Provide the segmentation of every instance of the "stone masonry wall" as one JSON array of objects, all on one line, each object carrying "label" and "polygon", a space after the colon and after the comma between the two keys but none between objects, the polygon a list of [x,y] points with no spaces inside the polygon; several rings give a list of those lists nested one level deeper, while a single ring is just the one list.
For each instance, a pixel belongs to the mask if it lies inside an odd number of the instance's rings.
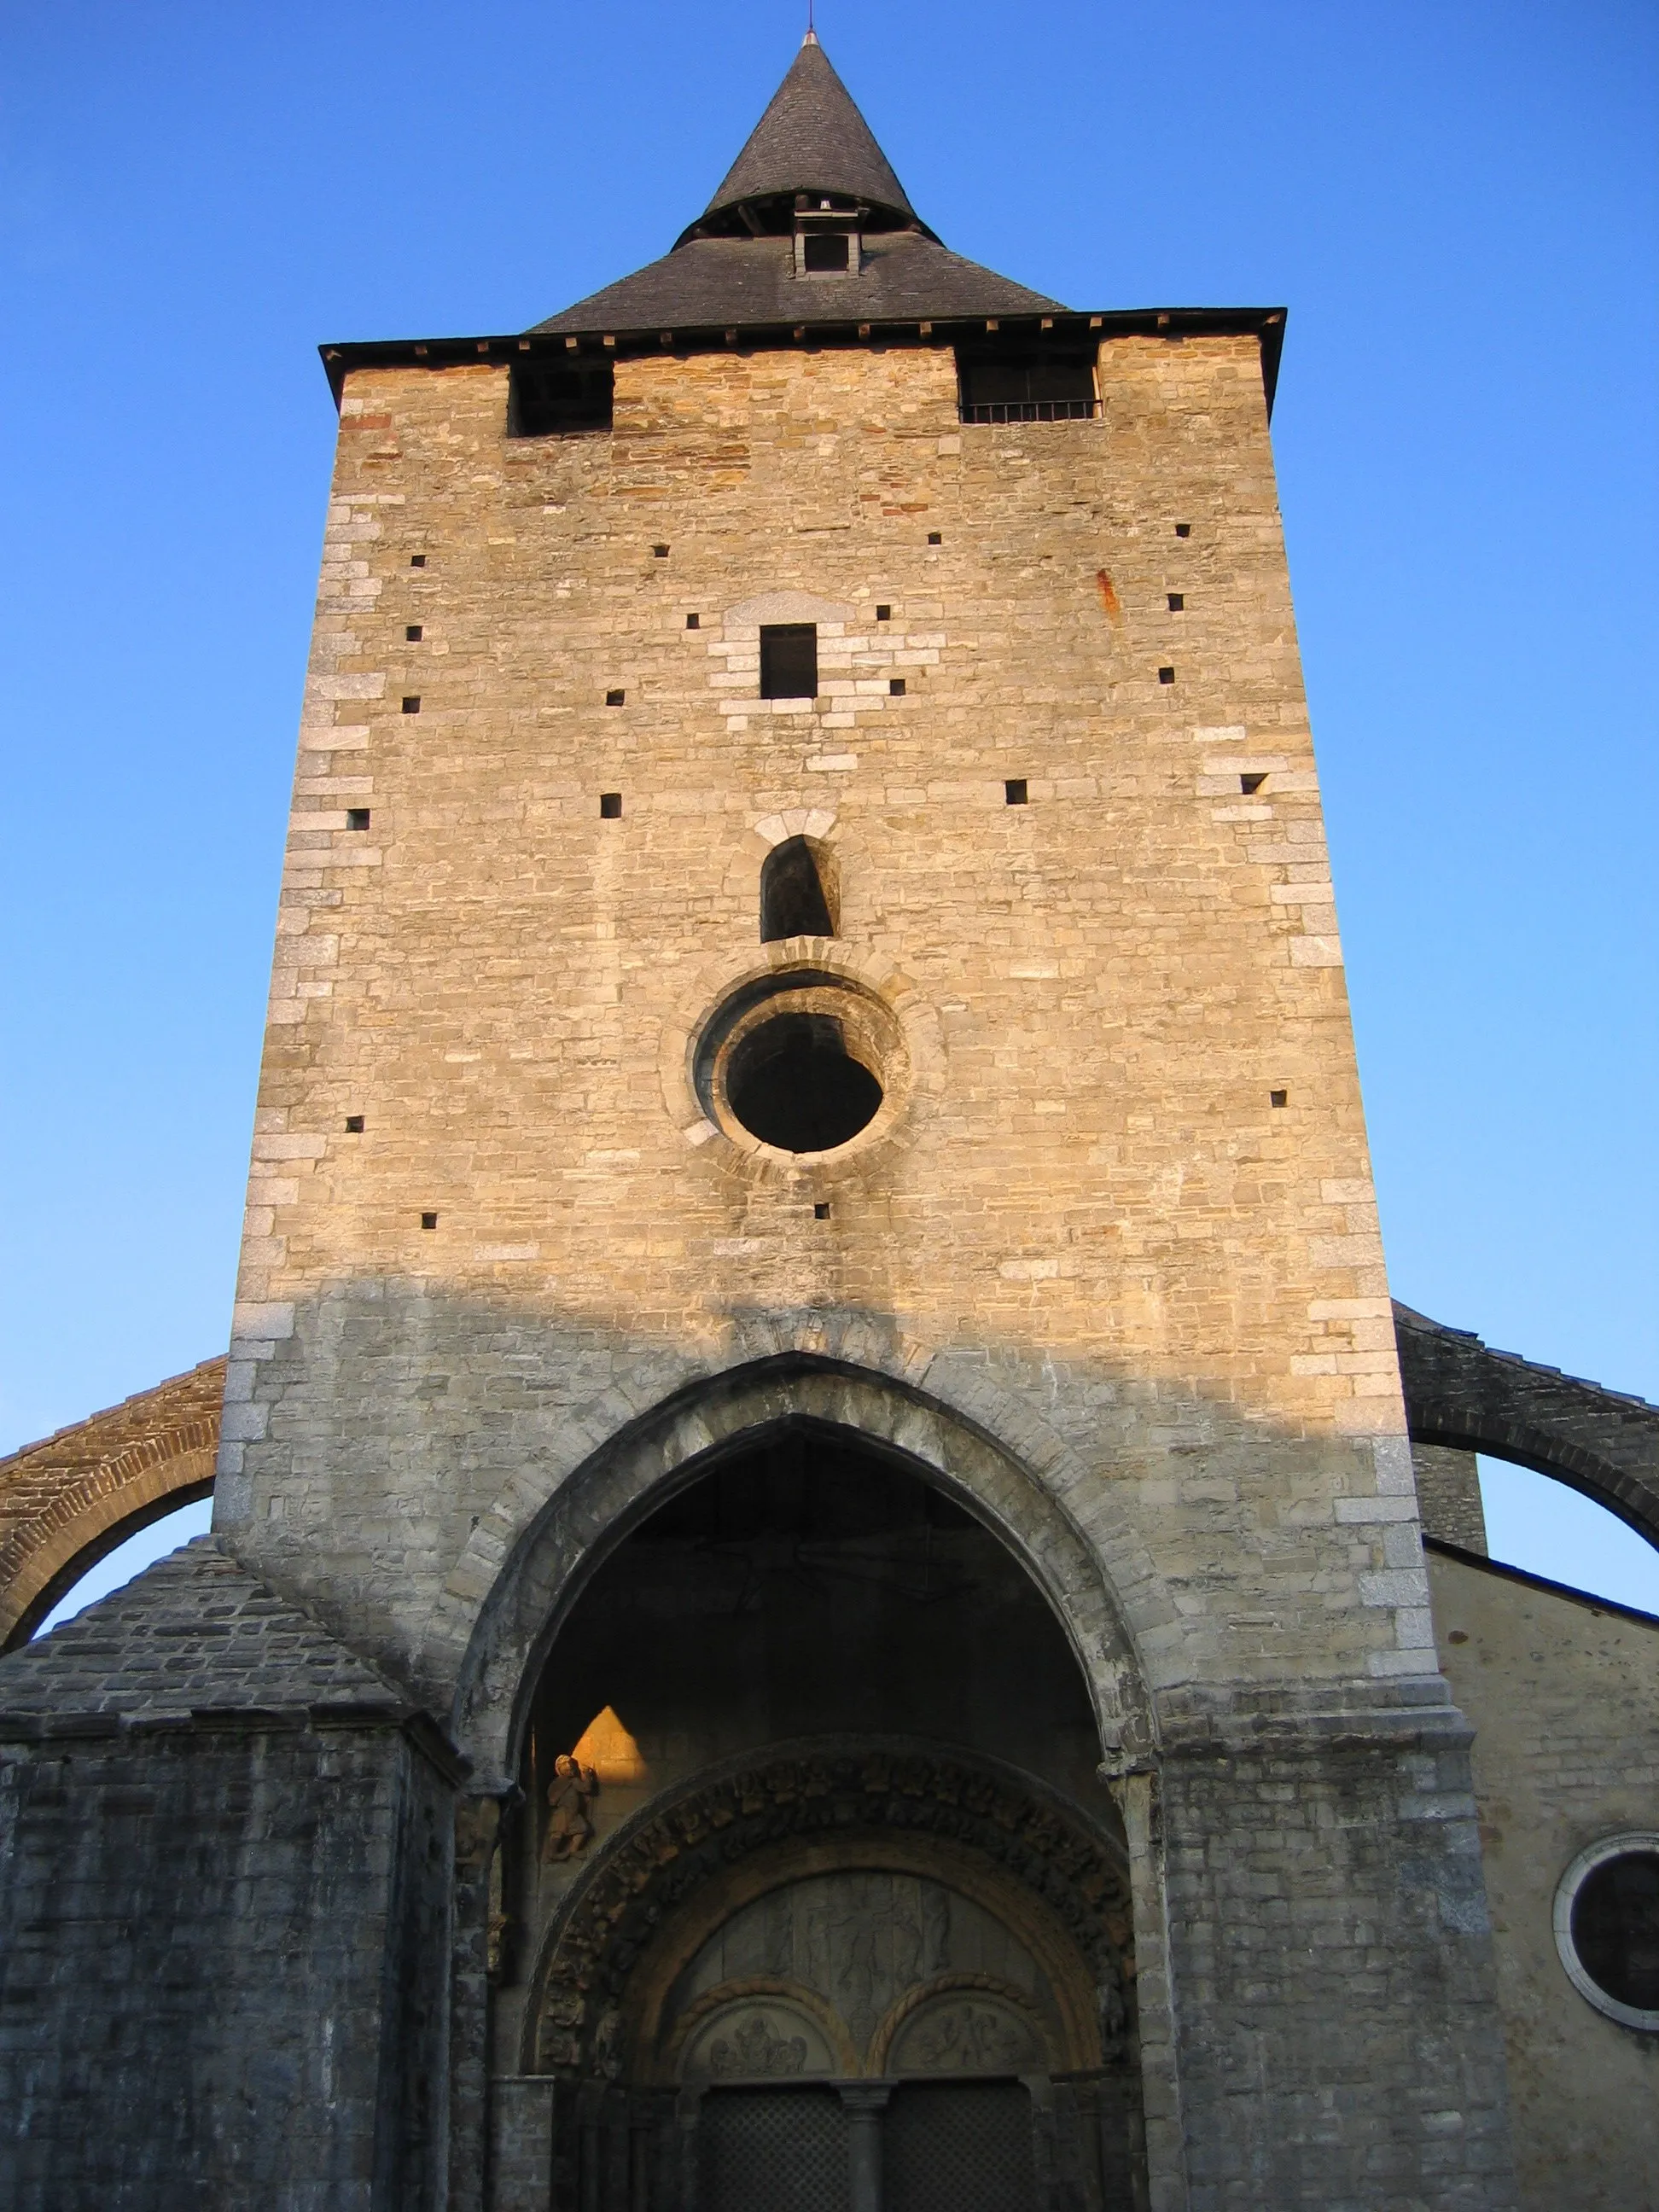
[{"label": "stone masonry wall", "polygon": [[[963,428],[948,349],[810,351],[621,361],[614,434],[509,441],[505,370],[361,371],[348,379],[283,903],[216,1510],[241,1549],[373,1655],[443,1696],[460,1662],[433,1623],[475,1614],[533,1503],[645,1406],[744,1355],[756,1316],[787,1341],[852,1327],[899,1373],[975,1372],[1014,1431],[1042,1424],[1076,1472],[1067,1508],[1103,1547],[1102,1496],[1129,1501],[1152,1572],[1109,1557],[1151,1683],[1248,1701],[1256,1686],[1432,1680],[1434,1663],[1387,1300],[1254,340],[1208,338],[1103,346],[1099,422]],[[699,1025],[727,991],[789,958],[844,972],[895,1010],[908,1062],[890,1132],[812,1166],[747,1154],[702,1115],[687,1076]],[[763,949],[757,939],[761,862],[793,830],[824,841],[841,878],[841,937]],[[757,624],[783,612],[818,622],[823,686],[811,704],[757,698]]]},{"label": "stone masonry wall", "polygon": [[1191,2212],[1270,2204],[1412,2212],[1454,2207],[1496,2212],[1512,2204],[1502,2054],[1491,2032],[1492,1951],[1466,1747],[1454,1729],[1394,1747],[1308,1741],[1168,1762],[1164,1776],[1170,1940],[1177,1990],[1182,2106]]},{"label": "stone masonry wall", "polygon": [[1659,1622],[1539,1583],[1514,1571],[1434,1551],[1430,1562],[1443,1662],[1458,1702],[1476,1730],[1472,1759],[1498,1962],[1497,1986],[1508,2055],[1519,2199],[1526,2212],[1635,2212],[1659,2203],[1659,2037],[1615,2023],[1594,2008],[1569,1982],[1554,1944],[1553,1917],[1556,1886],[1580,1850],[1613,1834],[1659,1831]]},{"label": "stone masonry wall", "polygon": [[91,1717],[42,1741],[0,1745],[0,2194],[11,2212],[216,2212],[258,2203],[277,2212],[414,2212],[441,2204],[449,1793],[397,1729],[270,1729],[252,1717],[124,1730]]}]

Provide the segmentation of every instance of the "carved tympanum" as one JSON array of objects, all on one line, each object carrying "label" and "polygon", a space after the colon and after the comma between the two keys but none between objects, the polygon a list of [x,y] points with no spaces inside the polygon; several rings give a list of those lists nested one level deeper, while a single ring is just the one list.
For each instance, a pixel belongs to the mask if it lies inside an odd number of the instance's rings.
[{"label": "carved tympanum", "polygon": [[[830,1746],[803,1747],[719,1774],[647,1810],[627,1826],[570,1894],[544,1948],[531,2064],[590,2075],[599,2068],[596,2022],[621,2020],[607,2039],[606,2064],[643,2077],[657,2062],[629,2039],[643,1997],[629,1998],[630,1984],[670,1974],[649,2002],[652,2045],[696,1991],[750,1972],[789,1984],[843,2032],[848,2056],[872,2051],[906,1992],[970,1960],[951,1956],[952,1913],[970,1944],[970,1904],[951,1899],[976,1883],[944,1868],[985,1866],[984,1893],[1027,1898],[1031,1928],[1058,1926],[1050,1944],[1077,1961],[1084,1989],[1054,1989],[1018,1943],[981,1961],[1019,1990],[1035,2020],[1058,2004],[1050,2036],[1065,2064],[1096,2063],[1121,2047],[1127,2024],[1130,1916],[1126,1871],[1106,1841],[1037,1784],[1012,1771],[906,1746]],[[1043,2037],[1013,2009],[975,1999],[979,2010],[928,2031],[940,2039],[953,2033],[963,2051],[997,2043],[997,2021],[1021,2038],[1024,2063],[1041,2066]],[[731,1895],[732,1904],[674,1963],[672,1929],[696,1923],[702,1898]],[[762,1853],[781,1869],[742,1894],[741,1863]],[[784,1869],[797,1851],[825,1871],[791,1878]],[[727,1955],[727,1932],[747,1929],[744,1958]],[[980,2059],[947,2070],[985,2071]],[[943,2068],[918,2057],[916,2071]]]}]

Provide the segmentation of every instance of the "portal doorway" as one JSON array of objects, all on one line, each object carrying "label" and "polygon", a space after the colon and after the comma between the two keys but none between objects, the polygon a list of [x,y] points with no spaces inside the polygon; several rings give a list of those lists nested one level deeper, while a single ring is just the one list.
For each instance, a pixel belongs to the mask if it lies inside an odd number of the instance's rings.
[{"label": "portal doorway", "polygon": [[1079,1668],[1046,1599],[1000,1539],[891,1450],[800,1423],[724,1454],[611,1552],[554,1644],[530,1718],[522,1805],[501,1863],[497,2045],[517,2036],[516,2075],[551,2084],[550,2203],[566,2212],[1125,2212],[1141,2201],[1142,2136],[1127,1866]]}]

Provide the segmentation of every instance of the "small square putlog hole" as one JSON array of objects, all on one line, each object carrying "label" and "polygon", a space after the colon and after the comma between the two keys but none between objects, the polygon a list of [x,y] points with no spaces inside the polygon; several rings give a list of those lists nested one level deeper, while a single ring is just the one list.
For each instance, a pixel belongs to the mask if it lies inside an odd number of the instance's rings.
[{"label": "small square putlog hole", "polygon": [[623,689],[614,689],[607,690],[605,696],[605,703],[608,708],[619,708],[625,704],[626,694]]},{"label": "small square putlog hole", "polygon": [[427,556],[423,554],[417,554],[410,556],[410,566],[415,568],[423,568],[427,564]]},{"label": "small square putlog hole", "polygon": [[1184,594],[1178,592],[1168,592],[1167,597],[1168,609],[1172,611],[1181,611],[1184,610]]},{"label": "small square putlog hole", "polygon": [[1175,527],[1175,534],[1181,538],[1188,538],[1191,534],[1192,526],[1188,523],[1176,523]]},{"label": "small square putlog hole", "polygon": [[902,696],[906,695],[907,688],[907,680],[901,678],[890,678],[889,689],[890,696]]},{"label": "small square putlog hole", "polygon": [[365,1127],[365,1116],[360,1114],[345,1116],[344,1127],[347,1133],[363,1133]]},{"label": "small square putlog hole", "polygon": [[817,697],[818,687],[816,624],[763,625],[760,631],[760,696],[769,699]]},{"label": "small square putlog hole", "polygon": [[885,623],[890,619],[891,612],[890,604],[878,604],[875,610],[875,620],[879,623]]},{"label": "small square putlog hole", "polygon": [[927,542],[929,546],[936,546],[942,545],[942,533],[939,532],[933,532],[928,533]]},{"label": "small square putlog hole", "polygon": [[1159,684],[1166,685],[1173,684],[1176,679],[1176,670],[1171,665],[1159,667],[1158,673]]},{"label": "small square putlog hole", "polygon": [[1273,1108],[1285,1108],[1288,1103],[1288,1091],[1285,1088],[1270,1090],[1269,1097],[1270,1106]]},{"label": "small square putlog hole", "polygon": [[685,627],[688,630],[697,630],[700,627],[700,615],[695,611],[686,614]]},{"label": "small square putlog hole", "polygon": [[666,559],[670,553],[670,546],[665,544],[655,544],[652,549],[653,557],[659,559]]},{"label": "small square putlog hole", "polygon": [[599,810],[601,819],[620,819],[623,813],[623,797],[619,792],[610,792],[600,794]]},{"label": "small square putlog hole", "polygon": [[346,827],[349,831],[363,831],[369,830],[371,820],[371,811],[367,808],[349,808],[346,812]]},{"label": "small square putlog hole", "polygon": [[407,641],[415,642],[421,641],[423,635],[422,626],[418,624],[406,625],[405,636]]},{"label": "small square putlog hole", "polygon": [[814,1204],[814,1218],[819,1221],[830,1219],[831,1211],[830,1203],[820,1201]]},{"label": "small square putlog hole", "polygon": [[404,715],[416,714],[421,713],[422,702],[420,695],[406,695],[402,697],[401,710]]},{"label": "small square putlog hole", "polygon": [[422,1212],[420,1222],[422,1229],[427,1231],[435,1231],[438,1225],[438,1213],[434,1211]]},{"label": "small square putlog hole", "polygon": [[1005,782],[1005,803],[1010,806],[1028,805],[1029,797],[1027,779],[1008,779]]},{"label": "small square putlog hole", "polygon": [[1241,792],[1246,795],[1254,795],[1262,788],[1267,779],[1266,772],[1241,774],[1239,778]]}]

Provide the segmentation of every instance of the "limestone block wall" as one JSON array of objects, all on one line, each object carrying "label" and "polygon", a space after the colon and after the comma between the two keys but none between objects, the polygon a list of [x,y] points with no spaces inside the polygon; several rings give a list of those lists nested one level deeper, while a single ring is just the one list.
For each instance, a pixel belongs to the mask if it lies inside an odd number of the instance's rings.
[{"label": "limestone block wall", "polygon": [[[1103,1498],[1130,1505],[1145,1559],[1109,1561],[1149,1681],[1235,1706],[1291,1679],[1304,1700],[1434,1680],[1425,1583],[1255,341],[1212,337],[1103,345],[1098,422],[962,427],[949,349],[807,349],[619,360],[612,434],[508,440],[504,368],[362,370],[349,377],[295,794],[216,1511],[240,1548],[375,1655],[441,1692],[459,1662],[433,1624],[477,1612],[538,1498],[647,1407],[769,1344],[856,1342],[896,1376],[970,1376],[976,1418],[1053,1443],[1076,1522],[1105,1548]],[[816,1165],[747,1152],[706,1117],[690,1077],[700,1028],[729,991],[780,964],[808,960],[877,994],[900,1027],[890,1120]],[[839,938],[762,948],[758,876],[772,843],[805,830],[832,849],[841,886]],[[819,624],[823,688],[810,705],[756,696],[757,625],[785,609]]]},{"label": "limestone block wall", "polygon": [[1654,2094],[1659,2037],[1618,2024],[1595,2009],[1568,1981],[1552,1933],[1556,1885],[1579,1851],[1613,1834],[1659,1830],[1659,1622],[1541,1584],[1522,1574],[1436,1550],[1429,1559],[1443,1663],[1458,1704],[1475,1727],[1473,1766],[1496,1950],[1498,1993],[1507,2050],[1519,2201],[1528,2212],[1550,2212],[1567,2203],[1584,2212],[1624,2212],[1659,2201],[1659,2101]]},{"label": "limestone block wall", "polygon": [[0,1747],[0,2197],[12,2212],[83,2212],[115,2204],[139,2212],[260,2203],[343,2212],[413,2212],[442,2204],[449,1790],[397,1729],[273,1728],[246,1715],[191,1727],[186,1715],[137,1729],[87,1714]]}]

